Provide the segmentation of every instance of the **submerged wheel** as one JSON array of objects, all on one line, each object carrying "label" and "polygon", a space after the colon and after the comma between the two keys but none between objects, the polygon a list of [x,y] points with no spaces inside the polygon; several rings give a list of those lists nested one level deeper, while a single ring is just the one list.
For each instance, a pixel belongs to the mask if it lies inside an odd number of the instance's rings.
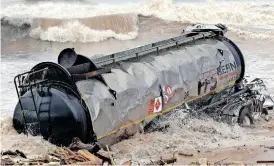
[{"label": "submerged wheel", "polygon": [[247,107],[244,107],[240,113],[238,121],[238,124],[243,127],[247,127],[252,125],[254,123],[253,120],[251,112],[249,107],[245,106]]}]

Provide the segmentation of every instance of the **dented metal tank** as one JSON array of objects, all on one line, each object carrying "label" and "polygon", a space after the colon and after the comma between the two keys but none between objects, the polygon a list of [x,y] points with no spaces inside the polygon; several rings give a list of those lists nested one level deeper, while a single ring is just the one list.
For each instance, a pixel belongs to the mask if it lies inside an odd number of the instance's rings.
[{"label": "dented metal tank", "polygon": [[233,42],[224,36],[227,29],[222,25],[207,26],[203,25],[195,26],[185,29],[182,35],[129,50],[91,59],[78,54],[72,49],[66,49],[60,53],[58,60],[59,64],[48,62],[44,62],[35,66],[28,72],[15,76],[15,85],[18,93],[19,101],[15,109],[13,117],[14,127],[20,132],[32,131],[33,135],[40,135],[54,143],[66,145],[75,137],[79,137],[84,142],[98,142],[103,145],[117,142],[125,135],[131,135],[137,132],[141,123],[143,127],[154,118],[172,110],[184,103],[192,102],[217,93],[240,82],[243,78],[245,70],[244,59],[240,50]]}]

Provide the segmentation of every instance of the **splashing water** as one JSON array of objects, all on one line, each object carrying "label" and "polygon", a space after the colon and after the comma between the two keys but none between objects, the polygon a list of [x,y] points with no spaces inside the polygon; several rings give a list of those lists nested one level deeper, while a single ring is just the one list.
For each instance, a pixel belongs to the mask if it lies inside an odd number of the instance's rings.
[{"label": "splashing water", "polygon": [[41,137],[37,137],[29,136],[22,134],[18,134],[13,127],[12,123],[12,119],[11,117],[7,117],[7,118],[1,120],[1,151],[11,150],[12,151],[19,150],[26,154],[28,158],[29,157],[40,156],[44,155],[49,151],[54,149],[55,145],[50,144],[49,142],[45,140]]},{"label": "splashing water", "polygon": [[256,144],[260,141],[273,140],[274,138],[263,136],[255,136],[250,134],[251,129],[246,129],[241,127],[237,125],[232,126],[226,123],[217,122],[209,118],[195,118],[191,117],[186,113],[182,110],[177,111],[173,112],[168,116],[164,116],[160,122],[160,125],[164,126],[169,125],[169,128],[164,132],[154,132],[146,134],[141,134],[133,136],[131,139],[120,142],[112,147],[113,153],[118,162],[128,159],[133,159],[140,162],[143,158],[144,161],[149,158],[154,156],[166,154],[171,154],[182,150],[207,149],[222,147],[222,148],[235,146]]},{"label": "splashing water", "polygon": [[[121,40],[135,39],[138,34],[138,15],[151,16],[155,16],[162,19],[170,21],[176,21],[192,23],[207,23],[211,24],[222,23],[226,24],[231,27],[231,31],[244,38],[272,39],[274,35],[274,28],[260,30],[262,26],[274,25],[274,2],[225,2],[209,1],[202,3],[175,3],[171,0],[152,0],[145,3],[136,3],[120,5],[98,4],[99,5],[78,3],[51,2],[39,3],[30,5],[20,4],[11,5],[3,9],[1,13],[5,24],[10,24],[14,26],[21,26],[27,24],[31,24],[32,30],[29,36],[43,40],[65,42],[69,41],[92,42],[98,42],[112,37]],[[253,26],[257,29],[242,30],[246,26]],[[105,16],[100,22],[92,17]],[[58,19],[60,23],[56,24],[50,18]],[[123,19],[128,13],[131,13],[131,17],[127,19]],[[78,32],[74,31],[79,28],[83,31]],[[120,15],[113,19],[112,15]],[[43,24],[48,24],[47,29]],[[127,26],[127,30],[121,30]],[[61,20],[68,20],[65,23]],[[88,18],[86,22],[82,20]],[[96,25],[90,25],[95,22]],[[97,25],[103,25],[100,27]]]}]

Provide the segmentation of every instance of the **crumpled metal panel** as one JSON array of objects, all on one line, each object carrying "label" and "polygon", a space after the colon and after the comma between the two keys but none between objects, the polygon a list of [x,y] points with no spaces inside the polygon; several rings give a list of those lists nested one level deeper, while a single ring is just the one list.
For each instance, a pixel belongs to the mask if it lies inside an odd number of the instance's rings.
[{"label": "crumpled metal panel", "polygon": [[[138,125],[131,125],[132,129],[127,126],[122,126],[134,122],[138,123],[145,119],[146,123],[151,119],[146,117],[160,113],[184,102],[188,102],[211,92],[223,89],[228,85],[232,85],[239,76],[241,71],[237,70],[238,67],[232,54],[229,50],[221,41],[212,39],[196,41],[194,45],[182,46],[178,50],[176,49],[164,52],[159,55],[152,55],[145,56],[134,62],[126,61],[115,65],[112,69],[112,73],[102,75],[109,87],[117,92],[117,100],[113,98],[104,84],[94,79],[80,81],[76,83],[79,90],[90,112],[94,130],[98,138],[102,138],[110,132],[120,130],[110,139],[117,138],[122,134],[131,134],[137,131]],[[161,97],[160,88],[163,94]]]}]

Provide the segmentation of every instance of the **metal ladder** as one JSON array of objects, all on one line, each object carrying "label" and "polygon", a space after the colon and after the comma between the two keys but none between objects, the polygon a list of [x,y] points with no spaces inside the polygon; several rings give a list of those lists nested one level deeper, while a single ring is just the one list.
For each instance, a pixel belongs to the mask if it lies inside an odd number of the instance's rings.
[{"label": "metal ladder", "polygon": [[195,42],[196,40],[210,38],[221,35],[221,34],[216,33],[210,31],[208,32],[194,32],[188,33],[175,37],[160,41],[135,48],[128,50],[104,56],[91,59],[97,66],[103,66],[115,63],[123,60],[127,60],[133,58],[139,59],[139,57],[147,55],[156,52],[158,56],[159,54],[160,49],[161,50],[170,48],[175,47],[179,48],[180,45],[189,43],[190,42]]},{"label": "metal ladder", "polygon": [[[37,93],[38,91],[37,85],[47,82],[47,80],[36,81],[35,78],[33,82],[30,82],[30,81],[26,84],[23,83],[22,78],[28,78],[36,73],[42,72],[46,70],[48,70],[48,68],[43,68],[45,69],[34,71],[29,71],[18,75],[14,77],[14,82],[18,98],[20,107],[21,108],[24,124],[24,133],[28,135],[28,133],[32,132],[32,134],[36,135],[36,133],[41,133],[41,130],[40,111],[39,112],[41,105],[40,105],[38,110],[37,107],[34,97],[33,89],[36,88]],[[20,99],[24,98],[23,93],[26,92],[26,88],[30,90],[31,96],[33,103],[34,109],[36,110],[25,110],[23,107],[23,105]],[[32,112],[30,111],[35,111],[37,118],[37,122],[27,122],[25,116],[26,111]],[[48,106],[48,110],[42,110],[42,112],[48,112],[48,115],[50,115],[49,108]],[[50,107],[50,102],[45,102],[44,105],[48,104]],[[39,131],[33,131],[38,128]]]}]

